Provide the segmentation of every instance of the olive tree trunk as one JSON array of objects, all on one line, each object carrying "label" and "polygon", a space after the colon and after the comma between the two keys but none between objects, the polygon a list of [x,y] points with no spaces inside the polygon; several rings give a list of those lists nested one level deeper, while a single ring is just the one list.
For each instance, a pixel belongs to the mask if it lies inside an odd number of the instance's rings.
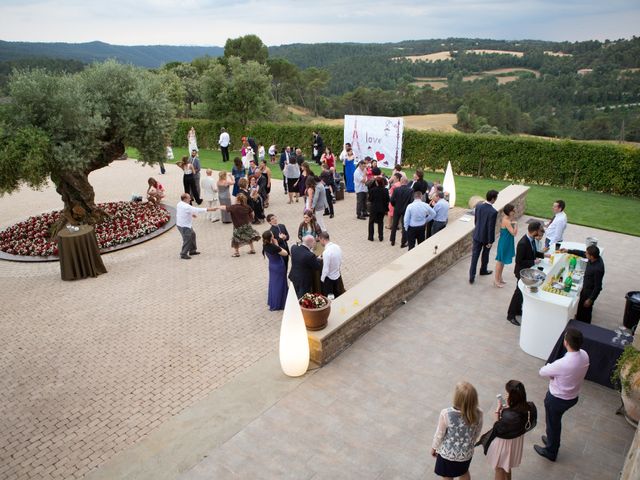
[{"label": "olive tree trunk", "polygon": [[64,205],[63,213],[59,220],[52,225],[49,232],[52,239],[56,236],[59,230],[69,224],[73,225],[84,224],[94,225],[104,220],[108,215],[103,210],[98,208],[95,203],[95,192],[88,179],[88,175],[93,171],[108,165],[114,160],[123,155],[125,151],[123,144],[108,144],[99,157],[90,162],[85,170],[77,171],[62,171],[50,177],[56,186],[56,190],[60,195]]}]

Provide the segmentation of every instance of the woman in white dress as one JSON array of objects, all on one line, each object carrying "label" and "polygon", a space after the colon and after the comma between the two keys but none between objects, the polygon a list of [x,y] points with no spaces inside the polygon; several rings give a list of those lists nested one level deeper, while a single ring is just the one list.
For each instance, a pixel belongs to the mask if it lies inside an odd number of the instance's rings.
[{"label": "woman in white dress", "polygon": [[[211,208],[218,205],[218,192],[217,183],[213,176],[212,177],[213,171],[207,168],[205,177],[202,181],[202,186],[201,190],[203,199],[207,202],[207,208]],[[212,212],[207,212],[207,218],[212,222],[216,222],[220,220],[220,211],[214,211]]]},{"label": "woman in white dress", "polygon": [[192,152],[194,150],[198,151],[197,141],[195,128],[192,126],[188,133],[187,137],[188,143],[188,152]]}]

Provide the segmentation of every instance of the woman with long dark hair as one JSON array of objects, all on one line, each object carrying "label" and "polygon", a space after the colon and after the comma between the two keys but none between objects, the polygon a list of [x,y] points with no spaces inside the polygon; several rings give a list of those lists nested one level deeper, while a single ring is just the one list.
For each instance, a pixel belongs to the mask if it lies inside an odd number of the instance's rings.
[{"label": "woman with long dark hair", "polygon": [[183,156],[180,162],[176,164],[182,169],[183,173],[183,181],[184,193],[188,193],[193,200],[194,198],[196,202],[199,206],[203,202],[199,195],[197,186],[196,181],[196,172],[193,164],[190,159],[192,157]]},{"label": "woman with long dark hair", "polygon": [[511,480],[511,470],[520,465],[522,457],[524,434],[535,427],[537,420],[537,410],[533,402],[528,402],[524,385],[519,380],[509,380],[505,386],[505,400],[498,399],[498,403],[495,413],[496,420],[492,429],[484,434],[479,443],[483,445],[487,459],[495,471],[495,480]]},{"label": "woman with long dark hair", "polygon": [[288,291],[286,272],[287,274],[285,259],[288,255],[287,251],[279,246],[277,240],[270,229],[262,233],[263,250],[262,251],[263,257],[268,258],[269,266],[269,273],[268,294],[267,303],[271,311],[279,310],[283,310],[285,305]]}]

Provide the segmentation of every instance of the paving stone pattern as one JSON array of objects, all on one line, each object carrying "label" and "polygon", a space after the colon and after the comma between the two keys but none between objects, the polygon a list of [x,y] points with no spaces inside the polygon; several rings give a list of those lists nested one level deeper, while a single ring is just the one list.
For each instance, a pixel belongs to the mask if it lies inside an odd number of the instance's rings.
[{"label": "paving stone pattern", "polygon": [[[372,479],[389,480],[436,479],[430,449],[440,410],[450,406],[456,381],[467,380],[475,385],[484,414],[484,432],[493,424],[496,394],[501,392],[509,379],[520,379],[525,385],[528,398],[536,403],[539,415],[537,427],[525,436],[522,463],[512,474],[519,480],[614,480],[618,478],[635,431],[616,411],[620,403],[620,393],[591,382],[585,382],[578,404],[563,416],[562,443],[557,461],[553,463],[537,455],[532,448],[545,432],[544,397],[549,383],[537,374],[544,362],[525,353],[518,347],[519,329],[506,321],[506,311],[515,283],[512,266],[505,271],[506,288],[493,288],[491,278],[477,277],[474,286],[467,283],[469,258],[465,257],[368,332],[329,364],[307,376],[304,382],[222,444],[210,450],[198,464],[177,478],[181,480],[287,479],[328,480]],[[609,328],[620,325],[626,291],[637,288],[638,259],[632,255],[640,243],[638,238],[569,225],[565,238],[578,240],[594,233],[604,246],[606,267],[605,289],[594,306],[594,323]],[[470,468],[472,478],[489,479],[495,476],[481,450],[477,447]],[[522,232],[527,217],[518,222]]]},{"label": "paving stone pattern", "polygon": [[[180,236],[176,229],[139,246],[102,256],[108,273],[97,278],[71,282],[61,282],[58,263],[35,264],[0,262],[0,429],[0,478],[15,479],[79,478],[145,436],[165,420],[193,404],[277,348],[281,312],[269,312],[266,305],[267,261],[259,254],[249,255],[245,246],[240,258],[230,258],[231,225],[210,224],[202,214],[194,223],[201,255],[187,261],[179,259]],[[367,222],[355,220],[355,195],[351,194],[336,204],[336,217],[324,219],[334,240],[344,249],[343,275],[347,288],[403,252],[398,245],[366,241]],[[132,161],[120,161],[91,174],[97,202],[129,199],[132,193],[144,194],[149,175],[157,178],[168,190],[167,203],[175,205],[182,190],[182,173],[171,165],[166,176]],[[51,185],[39,193],[26,189],[0,198],[0,230],[31,215],[61,208],[61,200]],[[271,209],[294,237],[301,218],[303,202],[287,205],[281,181],[274,180]],[[263,232],[267,227],[261,224],[256,230]]]}]

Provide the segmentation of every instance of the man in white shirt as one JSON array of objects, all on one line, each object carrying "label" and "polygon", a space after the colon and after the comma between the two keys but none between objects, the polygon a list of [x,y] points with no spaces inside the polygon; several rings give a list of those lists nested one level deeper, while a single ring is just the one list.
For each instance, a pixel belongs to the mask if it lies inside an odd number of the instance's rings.
[{"label": "man in white shirt", "polygon": [[366,171],[366,165],[364,161],[360,161],[354,173],[354,178],[356,197],[356,211],[358,219],[365,219],[368,215],[366,203],[368,189],[366,185],[367,178]]},{"label": "man in white shirt", "polygon": [[562,200],[558,200],[554,202],[552,209],[555,215],[547,225],[546,230],[545,246],[544,250],[546,251],[550,248],[555,248],[555,244],[563,241],[563,235],[567,225],[567,216],[565,212],[565,202]]},{"label": "man in white shirt", "polygon": [[218,142],[221,149],[222,156],[223,162],[229,161],[229,153],[230,137],[225,128],[222,127]]},{"label": "man in white shirt", "polygon": [[344,290],[342,283],[340,270],[342,261],[342,252],[340,247],[334,243],[330,241],[329,233],[323,232],[318,235],[319,242],[325,248],[322,255],[323,263],[321,276],[322,292],[325,296],[332,295],[337,298]]},{"label": "man in white shirt", "polygon": [[191,256],[201,254],[197,251],[196,240],[196,235],[192,226],[193,220],[197,213],[213,212],[216,208],[206,208],[194,207],[190,205],[191,198],[189,194],[185,193],[181,195],[181,200],[176,207],[176,226],[182,237],[183,242],[180,257],[183,259],[191,259]]}]

